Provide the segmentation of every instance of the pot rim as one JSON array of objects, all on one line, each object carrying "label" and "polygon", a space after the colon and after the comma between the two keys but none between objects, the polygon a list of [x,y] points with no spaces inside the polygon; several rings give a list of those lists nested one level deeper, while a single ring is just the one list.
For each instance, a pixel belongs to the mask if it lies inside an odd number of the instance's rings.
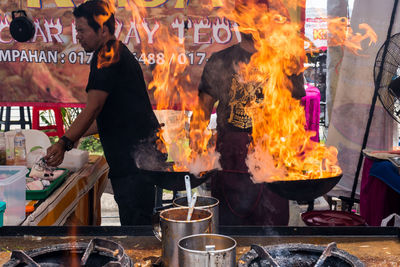
[{"label": "pot rim", "polygon": [[[199,196],[198,195],[197,200],[199,200],[199,198],[203,198],[216,200],[216,203],[204,206],[196,206],[195,204],[195,208],[199,208],[203,209],[208,208],[213,208],[219,205],[220,201],[216,198],[209,196]],[[173,200],[173,204],[177,206],[175,207],[189,207],[187,206],[176,203],[176,201],[181,199],[185,199],[188,197],[184,196],[182,197],[176,198]]]},{"label": "pot rim", "polygon": [[[227,252],[233,250],[237,247],[237,243],[236,240],[230,237],[225,235],[215,234],[201,233],[203,234],[197,234],[186,236],[180,239],[179,239],[177,244],[179,249],[183,251],[190,252],[192,253],[205,255],[219,253]],[[228,239],[229,239],[235,243],[231,247],[224,249],[208,251],[203,251],[188,249],[181,246],[181,241],[194,237],[198,237],[196,236],[215,236],[222,237]]]},{"label": "pot rim", "polygon": [[187,210],[190,208],[186,207],[174,207],[176,208],[172,208],[161,211],[160,215],[160,221],[162,218],[162,220],[171,222],[182,223],[187,223],[202,222],[208,220],[209,220],[213,217],[213,213],[209,210],[199,208],[197,207],[193,209],[196,210],[203,212],[208,212],[209,214],[210,215],[206,217],[201,219],[195,220],[186,221],[188,220],[177,220],[164,217],[163,214],[164,213],[168,211],[175,210],[183,209]]}]

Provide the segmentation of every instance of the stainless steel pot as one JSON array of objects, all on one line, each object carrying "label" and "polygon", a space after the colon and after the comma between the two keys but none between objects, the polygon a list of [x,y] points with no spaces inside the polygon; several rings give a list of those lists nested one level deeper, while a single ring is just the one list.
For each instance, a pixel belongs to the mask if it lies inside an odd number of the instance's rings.
[{"label": "stainless steel pot", "polygon": [[179,240],[178,244],[179,252],[179,266],[182,267],[232,267],[236,266],[236,241],[228,236],[213,234],[199,234],[195,235],[187,236]]},{"label": "stainless steel pot", "polygon": [[162,261],[164,267],[178,267],[178,241],[183,237],[195,234],[206,233],[212,233],[212,221],[211,223],[212,214],[210,211],[196,208],[194,209],[191,221],[186,221],[189,208],[181,207],[173,208],[161,211],[159,217],[159,225],[153,223],[153,231],[155,235],[162,243]]},{"label": "stainless steel pot", "polygon": [[[205,209],[211,211],[213,215],[212,218],[212,232],[210,233],[218,233],[219,217],[219,200],[213,197],[207,196],[198,196],[195,205],[196,208]],[[180,197],[173,200],[173,205],[176,207],[188,207],[188,204],[187,197]]]}]

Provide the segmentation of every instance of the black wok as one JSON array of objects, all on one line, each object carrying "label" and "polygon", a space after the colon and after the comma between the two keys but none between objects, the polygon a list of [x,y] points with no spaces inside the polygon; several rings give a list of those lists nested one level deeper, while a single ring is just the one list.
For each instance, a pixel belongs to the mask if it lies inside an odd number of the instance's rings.
[{"label": "black wok", "polygon": [[276,182],[266,183],[270,190],[276,193],[282,197],[290,200],[305,201],[310,201],[315,199],[327,193],[338,183],[342,176],[342,174],[334,177],[314,179],[302,180],[278,181]]},{"label": "black wok", "polygon": [[189,174],[191,184],[191,188],[194,188],[200,185],[206,181],[212,176],[217,173],[217,170],[211,170],[204,172],[200,173],[199,177],[197,177],[193,174],[189,172],[160,171],[156,170],[147,170],[141,169],[140,171],[148,182],[156,185],[161,188],[168,190],[177,191],[182,191],[186,189],[185,184],[185,176]]}]

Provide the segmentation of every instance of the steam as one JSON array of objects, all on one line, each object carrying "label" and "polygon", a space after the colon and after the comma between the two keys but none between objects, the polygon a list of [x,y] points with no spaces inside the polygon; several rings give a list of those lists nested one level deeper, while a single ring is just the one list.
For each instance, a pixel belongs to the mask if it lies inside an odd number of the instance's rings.
[{"label": "steam", "polygon": [[[249,172],[252,174],[251,178],[255,183],[268,182],[273,182],[275,179],[272,177],[278,177],[283,179],[287,174],[286,168],[279,168],[275,167],[275,164],[272,156],[269,152],[264,150],[263,147],[256,143],[253,150],[248,152],[248,155],[246,159],[246,164],[249,168]],[[265,134],[264,139],[268,138]],[[262,142],[260,139],[257,143]]]},{"label": "steam", "polygon": [[200,177],[202,173],[214,169],[222,170],[219,161],[220,153],[215,150],[215,146],[209,148],[207,154],[203,155],[200,157],[190,158],[179,161],[182,157],[183,150],[181,144],[171,143],[168,147],[168,154],[164,153],[157,149],[157,145],[154,137],[152,137],[141,141],[135,148],[132,154],[133,159],[136,165],[140,169],[154,171],[168,171],[172,172],[174,163],[177,167],[182,167],[182,171],[187,171],[193,174],[197,177]]},{"label": "steam", "polygon": [[131,156],[132,156],[136,165],[139,169],[155,171],[171,171],[171,165],[166,162],[167,158],[167,155],[158,150],[154,138],[148,138],[150,139],[143,140],[137,145],[135,147],[134,151]]},{"label": "steam", "polygon": [[199,177],[201,173],[210,170],[210,162],[212,162],[211,169],[216,169],[220,170],[222,169],[220,163],[219,164],[220,153],[214,150],[213,151],[209,151],[207,155],[200,157],[196,157],[194,161],[190,162],[188,166],[189,168],[189,172],[194,174],[195,176]]}]

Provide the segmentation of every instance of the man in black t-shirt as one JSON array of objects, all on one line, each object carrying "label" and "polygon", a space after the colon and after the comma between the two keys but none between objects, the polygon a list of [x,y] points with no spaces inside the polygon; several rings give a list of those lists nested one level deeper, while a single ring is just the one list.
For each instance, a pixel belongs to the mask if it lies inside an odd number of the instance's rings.
[{"label": "man in black t-shirt", "polygon": [[154,185],[146,183],[144,175],[139,175],[137,166],[132,158],[135,147],[139,145],[141,141],[154,138],[156,132],[160,127],[151,105],[140,65],[129,50],[122,42],[115,40],[115,22],[113,10],[107,2],[94,0],[86,2],[75,8],[73,13],[76,19],[77,38],[86,52],[94,52],[90,67],[90,72],[86,91],[88,95],[85,109],[79,115],[62,138],[48,149],[46,158],[48,165],[57,166],[62,162],[66,150],[81,137],[99,133],[101,143],[110,169],[109,176],[119,210],[121,225],[137,225],[150,224],[155,195]]}]

